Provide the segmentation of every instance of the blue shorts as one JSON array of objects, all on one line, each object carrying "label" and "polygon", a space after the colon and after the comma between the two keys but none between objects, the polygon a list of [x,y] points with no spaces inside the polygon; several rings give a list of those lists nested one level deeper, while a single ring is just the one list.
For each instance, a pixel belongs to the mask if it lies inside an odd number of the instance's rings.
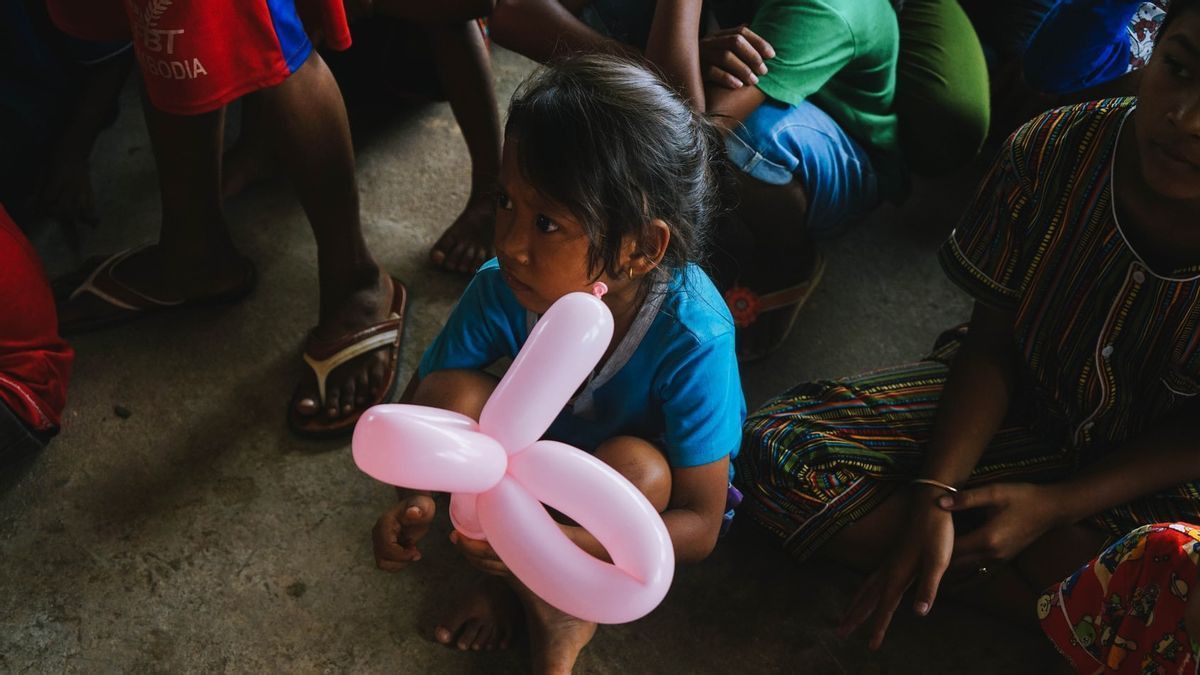
[{"label": "blue shorts", "polygon": [[882,200],[877,173],[867,152],[827,114],[808,100],[795,107],[769,98],[753,112],[726,140],[727,155],[732,166],[752,177],[767,184],[784,185],[795,179],[805,190],[809,203],[805,227],[814,236],[830,235],[861,219],[878,206]]}]

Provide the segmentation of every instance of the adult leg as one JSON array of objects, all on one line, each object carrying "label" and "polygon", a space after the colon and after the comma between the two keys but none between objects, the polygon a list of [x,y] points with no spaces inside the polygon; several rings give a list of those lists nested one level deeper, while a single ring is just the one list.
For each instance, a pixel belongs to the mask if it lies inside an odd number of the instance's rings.
[{"label": "adult leg", "polygon": [[895,107],[900,123],[900,141],[905,162],[914,173],[925,175],[940,175],[964,166],[976,156],[989,132],[989,95],[987,66],[979,40],[971,23],[957,0],[906,0],[899,20],[901,43],[898,62]]},{"label": "adult leg", "polygon": [[471,273],[491,257],[495,210],[494,195],[499,172],[501,149],[500,119],[494,91],[490,55],[479,27],[474,20],[462,23],[430,27],[435,61],[442,86],[466,142],[471,159],[471,191],[463,211],[441,236],[430,252],[431,260],[449,270],[461,273]]},{"label": "adult leg", "polygon": [[[836,381],[801,385],[770,402],[747,418],[745,443],[737,459],[737,475],[747,499],[740,508],[781,539],[786,549],[801,560],[815,554],[868,573],[875,571],[907,524],[908,482],[919,471],[947,373],[954,342],[938,350],[939,361],[926,361]],[[1071,461],[1054,445],[1030,433],[1018,418],[1006,420],[971,477],[972,485],[1001,480],[1046,480],[1063,475]],[[971,570],[946,579],[944,590],[994,613],[1027,623],[1034,596],[1029,585],[1013,566],[990,566],[987,576],[972,580]]]},{"label": "adult leg", "polygon": [[[202,299],[232,291],[245,283],[249,263],[236,251],[221,208],[220,183],[220,156],[224,122],[224,108],[197,115],[175,115],[158,110],[144,95],[143,107],[156,163],[162,206],[162,221],[158,243],[140,250],[121,261],[111,272],[116,280],[136,293],[171,302]],[[59,297],[58,314],[64,328],[90,322],[99,317],[124,311],[90,293],[82,293],[73,298]],[[59,289],[73,290],[76,280],[68,279]]]},{"label": "adult leg", "polygon": [[[317,241],[320,296],[318,323],[310,335],[310,344],[328,343],[388,318],[396,288],[371,256],[362,235],[352,146],[345,108],[337,85],[320,55],[313,51],[301,67],[282,83],[254,94],[270,124],[264,130],[275,153],[296,189]],[[387,346],[358,357],[334,370],[328,377],[325,400],[320,402],[315,378],[307,375],[297,388],[294,403],[298,413],[315,420],[331,421],[352,413],[380,394],[387,377]]]},{"label": "adult leg", "polygon": [[272,175],[276,171],[275,160],[268,139],[269,128],[272,122],[264,117],[259,98],[249,95],[241,101],[241,122],[239,135],[233,146],[224,154],[222,170],[222,196],[227,199],[237,196],[249,186]]}]

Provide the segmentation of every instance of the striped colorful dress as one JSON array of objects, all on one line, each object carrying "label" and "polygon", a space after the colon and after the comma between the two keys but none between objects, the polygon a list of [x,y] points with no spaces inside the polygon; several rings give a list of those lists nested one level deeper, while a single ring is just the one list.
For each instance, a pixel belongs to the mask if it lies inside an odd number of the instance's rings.
[{"label": "striped colorful dress", "polygon": [[[1009,139],[967,213],[938,254],[949,277],[979,302],[1015,312],[1013,332],[1021,366],[1020,384],[1006,419],[971,476],[971,484],[1002,480],[1057,481],[1200,399],[1200,265],[1174,270],[1152,269],[1129,243],[1113,202],[1113,169],[1118,139],[1137,99],[1112,99],[1052,110],[1027,123]],[[747,499],[742,508],[782,539],[786,548],[799,558],[807,557],[838,530],[875,507],[919,472],[949,365],[965,328],[945,333],[931,356],[922,361],[840,380],[801,384],[766,404],[747,419],[736,472]],[[1118,536],[1144,523],[1167,521],[1200,521],[1200,484],[1185,484],[1094,516],[1094,522]]]}]

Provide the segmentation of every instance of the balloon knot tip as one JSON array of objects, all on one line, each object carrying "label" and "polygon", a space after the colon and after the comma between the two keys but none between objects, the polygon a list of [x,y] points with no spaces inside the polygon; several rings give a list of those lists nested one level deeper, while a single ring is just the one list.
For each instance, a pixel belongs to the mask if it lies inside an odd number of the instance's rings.
[{"label": "balloon knot tip", "polygon": [[608,291],[607,285],[602,282],[596,282],[592,288],[592,292],[594,296],[598,298],[602,298]]}]

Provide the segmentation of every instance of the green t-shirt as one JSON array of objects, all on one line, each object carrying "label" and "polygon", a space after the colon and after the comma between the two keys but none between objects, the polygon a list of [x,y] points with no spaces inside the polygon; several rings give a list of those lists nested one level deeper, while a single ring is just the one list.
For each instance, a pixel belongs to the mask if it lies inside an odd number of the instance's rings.
[{"label": "green t-shirt", "polygon": [[896,14],[887,0],[761,0],[750,27],[774,47],[777,56],[767,62],[768,73],[760,77],[757,86],[770,98],[792,105],[810,100],[833,118],[847,133],[864,146],[876,164],[885,194],[895,196],[902,188],[903,182],[898,140],[898,120],[892,108],[895,93],[899,35]]}]

